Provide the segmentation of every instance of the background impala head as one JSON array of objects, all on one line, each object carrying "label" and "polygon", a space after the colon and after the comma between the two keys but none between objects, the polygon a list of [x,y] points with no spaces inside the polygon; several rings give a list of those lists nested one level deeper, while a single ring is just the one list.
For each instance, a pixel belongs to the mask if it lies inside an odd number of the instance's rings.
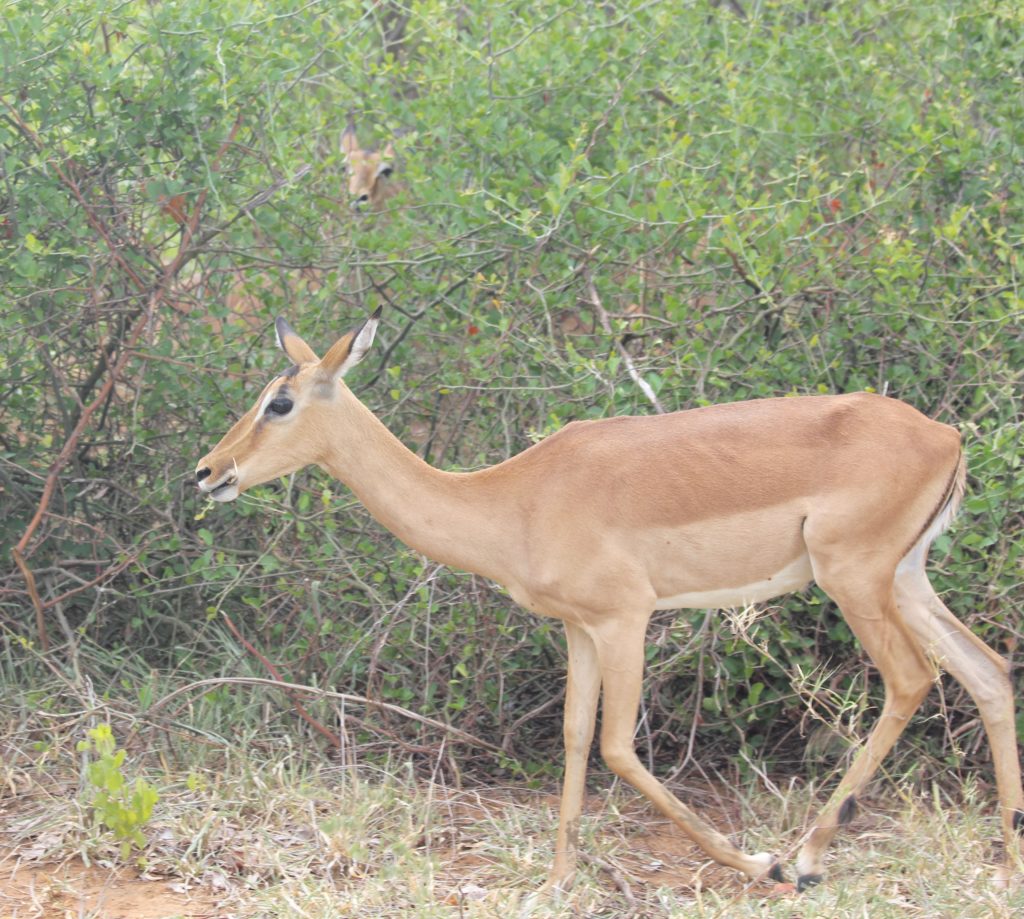
[{"label": "background impala head", "polygon": [[348,391],[341,378],[362,359],[372,343],[380,317],[380,308],[361,325],[342,337],[320,358],[283,318],[276,319],[277,342],[294,363],[266,386],[254,405],[197,465],[196,478],[199,489],[214,500],[222,502],[231,501],[251,487],[291,473],[307,465],[320,462],[325,452],[328,432],[325,428],[324,408],[337,405]]},{"label": "background impala head", "polygon": [[394,148],[390,141],[382,150],[370,152],[359,147],[354,123],[350,121],[341,137],[341,150],[344,155],[349,177],[348,188],[353,207],[359,210],[371,210],[380,206],[389,193],[387,179],[392,175],[393,169]]}]

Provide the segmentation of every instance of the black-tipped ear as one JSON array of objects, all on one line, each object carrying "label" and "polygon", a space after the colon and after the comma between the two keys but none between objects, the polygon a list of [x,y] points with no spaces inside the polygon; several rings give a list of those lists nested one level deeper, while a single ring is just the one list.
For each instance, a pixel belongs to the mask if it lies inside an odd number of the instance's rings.
[{"label": "black-tipped ear", "polygon": [[318,361],[317,355],[294,330],[283,317],[277,317],[275,324],[275,330],[278,344],[295,364],[299,365]]},{"label": "black-tipped ear", "polygon": [[330,348],[321,361],[318,375],[325,380],[336,380],[341,378],[365,356],[373,342],[381,314],[382,308],[378,307],[374,312],[361,326],[345,335]]}]

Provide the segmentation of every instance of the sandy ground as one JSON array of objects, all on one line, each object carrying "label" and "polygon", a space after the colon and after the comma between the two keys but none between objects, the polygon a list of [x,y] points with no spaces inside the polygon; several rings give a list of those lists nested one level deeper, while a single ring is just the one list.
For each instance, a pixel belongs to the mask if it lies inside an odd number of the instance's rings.
[{"label": "sandy ground", "polygon": [[223,915],[209,895],[197,890],[186,890],[180,882],[142,877],[133,869],[87,866],[76,859],[60,865],[21,864],[13,852],[0,854],[0,919],[70,919],[85,915],[99,919],[168,919],[173,916],[194,919],[218,919]]}]

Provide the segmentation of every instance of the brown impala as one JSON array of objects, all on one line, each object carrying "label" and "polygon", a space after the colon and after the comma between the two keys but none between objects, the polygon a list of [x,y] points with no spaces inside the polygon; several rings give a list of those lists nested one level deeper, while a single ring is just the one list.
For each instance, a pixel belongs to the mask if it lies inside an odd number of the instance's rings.
[{"label": "brown impala", "polygon": [[962,682],[980,709],[994,759],[1007,861],[996,878],[1006,883],[1017,859],[1024,809],[1008,664],[955,618],[931,587],[924,568],[930,544],[951,522],[965,488],[965,465],[958,432],[893,399],[865,393],[746,401],[660,415],[575,422],[511,459],[477,472],[451,473],[434,469],[405,447],[352,393],[341,378],[368,353],[379,321],[379,311],[319,357],[282,319],[277,320],[277,340],[294,365],[267,385],[253,406],[197,466],[198,487],[216,501],[230,501],[251,487],[315,463],[346,484],[385,527],[427,557],[503,584],[519,605],[565,623],[569,661],[564,723],[566,762],[555,858],[546,888],[562,891],[574,875],[587,764],[599,694],[604,695],[600,751],[609,767],[646,797],[712,858],[753,878],[782,875],[773,855],[744,853],[677,798],[641,764],[632,745],[643,676],[645,628],[654,609],[734,607],[762,601],[816,582],[836,602],[883,678],[886,698],[880,718],[804,840],[796,862],[800,889],[822,879],[824,852],[840,826],[853,818],[858,798],[936,680],[939,664]]}]

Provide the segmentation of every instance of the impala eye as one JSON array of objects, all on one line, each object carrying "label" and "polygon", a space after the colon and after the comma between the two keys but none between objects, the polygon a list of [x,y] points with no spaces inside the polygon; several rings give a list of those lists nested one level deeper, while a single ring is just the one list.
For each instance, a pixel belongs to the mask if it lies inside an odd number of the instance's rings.
[{"label": "impala eye", "polygon": [[293,407],[293,402],[290,398],[284,397],[277,397],[268,404],[264,414],[272,414],[282,416],[290,412]]}]

